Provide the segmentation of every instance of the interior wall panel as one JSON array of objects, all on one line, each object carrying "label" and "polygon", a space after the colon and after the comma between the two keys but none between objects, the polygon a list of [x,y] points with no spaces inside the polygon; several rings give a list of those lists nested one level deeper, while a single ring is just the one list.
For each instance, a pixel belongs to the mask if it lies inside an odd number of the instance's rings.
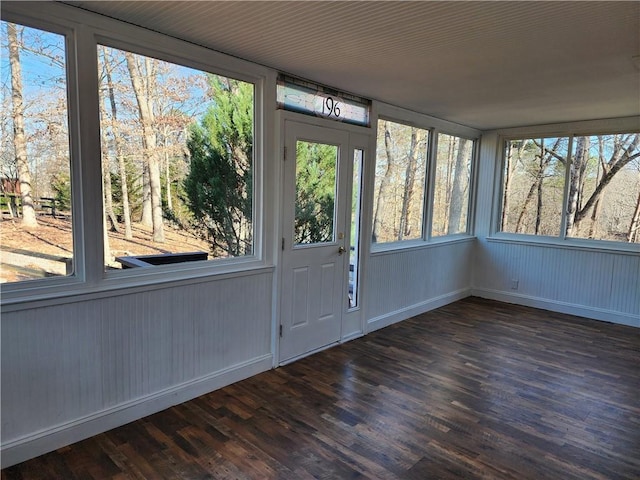
[{"label": "interior wall panel", "polygon": [[474,292],[480,295],[497,294],[517,303],[530,301],[547,302],[547,307],[559,306],[574,307],[574,313],[608,321],[625,323],[640,326],[640,256],[623,253],[563,248],[545,245],[519,244],[495,240],[478,242],[474,280]]},{"label": "interior wall panel", "polygon": [[367,320],[374,319],[415,306],[428,303],[429,301],[469,289],[470,285],[472,256],[475,240],[470,239],[461,242],[430,246],[426,248],[409,249],[375,254],[368,260],[368,271],[366,277]]},{"label": "interior wall panel", "polygon": [[126,403],[269,354],[271,349],[272,277],[270,272],[131,294],[5,313],[2,317],[2,443],[12,442],[22,437],[61,426]]}]

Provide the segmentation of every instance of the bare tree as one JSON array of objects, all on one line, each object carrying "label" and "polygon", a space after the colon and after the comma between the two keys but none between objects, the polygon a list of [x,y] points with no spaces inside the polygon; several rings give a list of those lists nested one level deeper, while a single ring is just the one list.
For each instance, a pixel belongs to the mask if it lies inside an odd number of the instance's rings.
[{"label": "bare tree", "polygon": [[144,68],[139,65],[133,53],[125,51],[125,56],[139,110],[142,129],[143,151],[144,163],[147,169],[149,193],[151,203],[153,231],[153,241],[158,242],[164,242],[164,234],[161,195],[160,166],[157,149],[157,139],[155,129],[155,119],[152,102],[155,92],[152,59],[146,58]]},{"label": "bare tree", "polygon": [[375,242],[382,231],[382,205],[387,197],[388,193],[394,160],[391,137],[387,120],[383,121],[384,137],[385,141],[386,161],[382,178],[380,184],[374,212],[373,233],[373,241]]},{"label": "bare tree", "polygon": [[123,152],[118,121],[117,107],[115,97],[113,79],[113,69],[112,60],[106,47],[102,47],[103,54],[102,58],[103,62],[105,84],[107,91],[107,96],[109,100],[111,119],[111,128],[113,136],[115,154],[118,164],[118,171],[120,176],[121,194],[123,214],[123,219],[125,227],[125,239],[133,239],[131,220],[131,212],[129,200],[129,194],[127,172],[124,152]]},{"label": "bare tree", "polygon": [[462,218],[465,198],[464,192],[467,190],[469,182],[469,166],[468,161],[471,154],[472,141],[467,139],[458,138],[458,148],[453,175],[453,183],[451,191],[451,198],[449,210],[448,228],[447,233],[457,233],[460,228],[460,223]]},{"label": "bare tree", "polygon": [[590,145],[590,136],[577,137],[576,146],[576,152],[572,160],[569,190],[569,198],[567,214],[567,225],[566,232],[567,236],[572,236],[579,230],[580,224],[588,215],[591,210],[602,197],[606,188],[614,177],[620,171],[632,161],[640,157],[640,133],[615,135],[614,138],[613,147],[609,155],[605,155],[605,149],[600,149],[599,160],[603,171],[593,191],[588,199],[584,202],[585,173],[589,159]]},{"label": "bare tree", "polygon": [[628,243],[636,243],[640,241],[640,191],[639,191],[633,216],[628,230],[627,239]]},{"label": "bare tree", "polygon": [[20,191],[22,207],[22,221],[24,225],[32,227],[38,225],[32,193],[31,174],[27,157],[24,124],[24,111],[22,77],[20,58],[20,46],[18,40],[16,24],[7,23],[7,27],[11,76],[13,117],[14,143],[16,161],[20,185]]},{"label": "bare tree", "polygon": [[402,202],[399,231],[398,229],[398,240],[402,240],[404,236],[409,236],[411,232],[411,226],[409,220],[409,214],[413,195],[418,151],[418,131],[415,127],[411,129],[410,149],[407,157],[407,161],[405,173],[404,196]]}]

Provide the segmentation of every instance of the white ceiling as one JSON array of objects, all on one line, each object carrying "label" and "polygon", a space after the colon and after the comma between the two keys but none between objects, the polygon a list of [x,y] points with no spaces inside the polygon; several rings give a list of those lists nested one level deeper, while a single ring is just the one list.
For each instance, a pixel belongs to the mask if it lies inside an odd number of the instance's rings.
[{"label": "white ceiling", "polygon": [[261,1],[140,2],[126,1],[93,2],[81,0],[74,5],[142,26],[335,88],[483,130],[495,128],[636,115],[640,114],[640,57],[640,33],[640,2],[483,2]]}]

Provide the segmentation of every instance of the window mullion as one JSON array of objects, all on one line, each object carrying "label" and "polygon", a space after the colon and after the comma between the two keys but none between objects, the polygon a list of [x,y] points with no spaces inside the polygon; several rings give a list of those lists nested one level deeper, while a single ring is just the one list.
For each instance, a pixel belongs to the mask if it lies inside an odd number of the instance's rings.
[{"label": "window mullion", "polygon": [[88,28],[78,27],[76,34],[76,45],[77,65],[83,67],[76,69],[77,92],[79,125],[76,129],[76,135],[83,140],[80,143],[80,182],[76,186],[80,191],[81,204],[78,210],[82,219],[82,229],[81,234],[84,251],[84,274],[87,284],[95,284],[100,282],[103,276],[103,261],[104,233],[103,222],[101,154],[99,116],[97,51],[95,37]]},{"label": "window mullion", "polygon": [[436,170],[436,165],[438,142],[438,135],[439,131],[436,128],[429,131],[429,148],[427,154],[425,182],[425,186],[423,224],[423,239],[430,242],[432,235],[432,226],[434,206],[434,197]]}]

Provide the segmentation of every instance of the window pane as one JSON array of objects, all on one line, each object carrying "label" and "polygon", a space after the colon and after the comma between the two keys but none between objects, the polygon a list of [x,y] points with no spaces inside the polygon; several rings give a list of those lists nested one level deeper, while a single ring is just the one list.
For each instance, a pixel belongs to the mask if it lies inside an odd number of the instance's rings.
[{"label": "window pane", "polygon": [[349,275],[348,284],[349,308],[355,308],[359,305],[358,301],[359,293],[359,240],[360,230],[361,208],[362,171],[364,160],[364,151],[360,149],[354,149],[353,166],[352,194],[351,211]]},{"label": "window pane", "polygon": [[295,244],[307,244],[329,242],[334,241],[334,211],[336,191],[336,173],[338,157],[338,146],[302,141],[298,141],[296,145],[296,186],[295,227],[294,238]]},{"label": "window pane", "polygon": [[373,241],[379,243],[422,238],[423,207],[424,201],[424,186],[428,138],[429,131],[388,121],[380,121],[378,129],[373,221]]},{"label": "window pane", "polygon": [[432,237],[467,232],[467,219],[469,203],[471,166],[473,151],[473,141],[445,134],[438,134],[438,141],[435,180],[432,228]]},{"label": "window pane", "polygon": [[640,243],[640,233],[638,226],[640,207],[640,133],[626,133],[624,134],[574,137],[567,212],[567,236],[574,237]]},{"label": "window pane", "polygon": [[502,231],[507,232],[537,235],[558,236],[561,228],[562,208],[568,144],[568,137],[560,138],[526,139],[508,141],[506,145],[502,213]]},{"label": "window pane", "polygon": [[99,65],[103,180],[105,223],[108,233],[107,269],[140,266],[140,260],[153,265],[203,259],[212,259],[251,255],[253,251],[253,146],[254,88],[252,84],[196,70],[148,57],[100,45],[98,51]]},{"label": "window pane", "polygon": [[0,195],[2,213],[1,244],[2,263],[0,282],[14,282],[45,277],[70,275],[73,269],[73,253],[71,199],[71,184],[67,92],[65,38],[61,35],[2,21],[1,25],[2,47],[1,66],[2,84],[0,100],[2,104],[1,188]]}]

